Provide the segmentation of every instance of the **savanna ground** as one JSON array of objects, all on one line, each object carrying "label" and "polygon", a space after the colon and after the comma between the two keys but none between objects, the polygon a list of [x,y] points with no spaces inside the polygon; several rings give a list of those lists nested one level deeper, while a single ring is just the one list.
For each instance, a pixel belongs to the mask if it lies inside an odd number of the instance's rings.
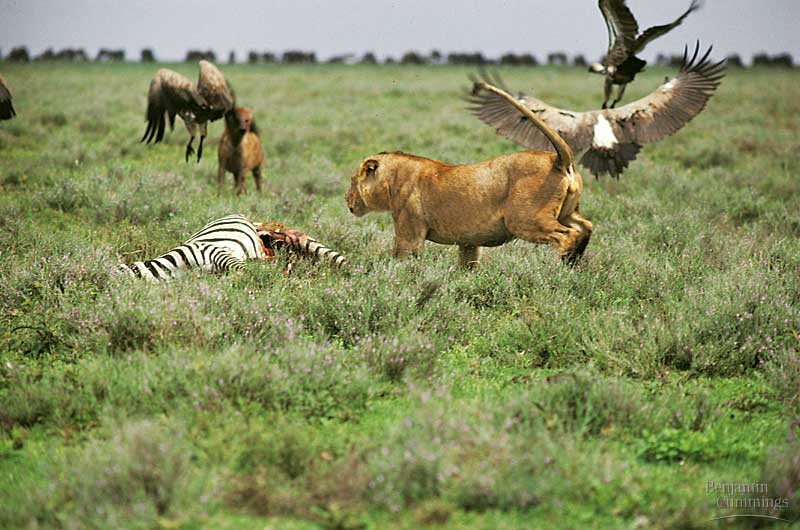
[{"label": "savanna ground", "polygon": [[[139,144],[152,65],[1,65],[15,92],[18,117],[0,128],[0,528],[375,528],[724,528],[767,520],[711,518],[746,512],[800,518],[800,362],[798,350],[800,327],[800,73],[793,71],[731,71],[706,111],[671,139],[646,148],[621,180],[587,178],[582,209],[596,227],[581,266],[565,268],[550,249],[518,241],[486,252],[477,272],[456,270],[456,249],[428,243],[422,257],[401,262],[391,259],[392,224],[387,214],[354,219],[344,207],[343,194],[359,160],[374,152],[399,149],[452,162],[475,161],[519,149],[468,114],[461,99],[469,69],[450,67],[222,67],[243,105],[254,107],[266,150],[266,192],[235,198],[230,174],[222,197],[215,192],[216,146],[223,124],[214,122],[203,163],[184,164],[182,124],[158,147]],[[211,218],[236,212],[301,228],[349,257],[348,273],[300,260],[287,278],[281,271],[290,258],[250,265],[240,276],[186,275],[166,285],[153,285],[112,275],[115,263],[152,257],[181,241]],[[504,69],[508,84],[567,108],[588,109],[601,101],[601,80],[578,68]],[[788,498],[787,509],[721,509],[707,482],[767,483],[769,498]],[[627,101],[651,91],[670,71],[653,68],[630,88]],[[177,65],[178,70],[195,79],[195,65]],[[775,528],[800,527],[777,520]]]}]

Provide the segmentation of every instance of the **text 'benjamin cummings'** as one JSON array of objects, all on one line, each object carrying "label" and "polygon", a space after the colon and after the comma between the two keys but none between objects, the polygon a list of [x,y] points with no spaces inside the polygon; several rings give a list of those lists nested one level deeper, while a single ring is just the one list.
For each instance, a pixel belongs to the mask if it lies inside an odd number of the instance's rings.
[{"label": "text 'benjamin cummings'", "polygon": [[[780,497],[777,498],[768,496],[769,490],[767,483],[744,483],[707,481],[706,485],[706,493],[712,493],[721,494],[717,499],[716,504],[718,508],[767,508],[780,511],[789,507],[789,499]],[[752,495],[757,494],[758,496],[747,497],[746,495]]]}]

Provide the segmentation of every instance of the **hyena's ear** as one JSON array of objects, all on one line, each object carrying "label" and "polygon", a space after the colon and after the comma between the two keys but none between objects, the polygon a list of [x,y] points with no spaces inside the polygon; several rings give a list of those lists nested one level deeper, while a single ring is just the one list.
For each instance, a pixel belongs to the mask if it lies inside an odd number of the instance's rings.
[{"label": "hyena's ear", "polygon": [[254,133],[255,135],[260,136],[260,130],[257,125],[254,116],[251,115],[250,130],[250,132]]},{"label": "hyena's ear", "polygon": [[373,159],[369,159],[364,164],[364,172],[366,176],[373,176],[377,170],[379,165],[378,161]]}]

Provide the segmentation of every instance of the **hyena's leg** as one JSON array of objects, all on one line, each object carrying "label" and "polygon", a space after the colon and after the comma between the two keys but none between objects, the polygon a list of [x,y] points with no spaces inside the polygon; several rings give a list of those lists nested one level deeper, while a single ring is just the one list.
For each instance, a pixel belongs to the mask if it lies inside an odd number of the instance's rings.
[{"label": "hyena's leg", "polygon": [[262,182],[263,182],[261,166],[255,166],[252,171],[254,178],[257,191],[260,192],[262,191]]},{"label": "hyena's leg", "polygon": [[235,187],[236,195],[242,195],[245,191],[245,187],[246,169],[244,168],[239,168],[235,175]]},{"label": "hyena's leg", "polygon": [[221,195],[222,189],[224,185],[225,173],[226,173],[224,165],[222,161],[220,161],[218,167],[217,181],[218,187],[217,185],[218,196]]}]

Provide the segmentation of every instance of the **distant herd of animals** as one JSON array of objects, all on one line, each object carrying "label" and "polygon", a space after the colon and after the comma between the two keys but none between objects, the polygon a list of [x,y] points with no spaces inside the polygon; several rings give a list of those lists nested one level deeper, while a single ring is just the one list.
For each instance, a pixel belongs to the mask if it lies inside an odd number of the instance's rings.
[{"label": "distant herd of animals", "polygon": [[[517,238],[554,247],[564,262],[573,264],[581,258],[592,234],[592,224],[579,213],[583,182],[574,162],[574,152],[584,152],[580,162],[594,175],[620,176],[645,144],[656,142],[678,131],[703,110],[724,76],[724,61],[710,62],[711,47],[701,55],[699,41],[692,52],[686,47],[678,74],[641,99],[615,109],[628,85],[647,63],[636,56],[652,40],[672,30],[701,5],[695,0],[675,21],[639,32],[638,23],[623,0],[598,0],[608,31],[608,50],[602,63],[590,65],[589,72],[604,74],[602,109],[580,112],[559,109],[529,95],[512,96],[497,74],[482,71],[466,98],[474,115],[505,137],[529,150],[477,163],[454,165],[397,151],[380,153],[363,159],[353,175],[344,201],[352,214],[359,217],[369,212],[391,212],[395,230],[394,257],[418,254],[426,240],[459,247],[459,264],[467,268],[478,264],[480,247],[498,246]],[[208,123],[223,118],[225,127],[218,149],[218,194],[222,189],[226,172],[233,173],[237,195],[244,192],[247,172],[253,174],[258,191],[262,186],[263,149],[252,109],[238,106],[233,90],[219,69],[207,60],[200,60],[197,85],[173,70],[159,69],[149,85],[146,114],[147,125],[141,142],[158,144],[163,138],[168,121],[171,130],[178,115],[189,133],[184,160],[189,161],[198,129],[197,161],[201,161]],[[248,259],[270,260],[281,247],[313,258],[323,258],[340,267],[347,263],[342,255],[304,234],[277,223],[255,222],[237,214],[210,222],[181,245],[156,258],[119,266],[124,274],[161,281],[189,268],[221,272],[241,269]],[[0,76],[0,120],[15,117],[10,88]],[[609,106],[615,84],[620,88]]]}]

